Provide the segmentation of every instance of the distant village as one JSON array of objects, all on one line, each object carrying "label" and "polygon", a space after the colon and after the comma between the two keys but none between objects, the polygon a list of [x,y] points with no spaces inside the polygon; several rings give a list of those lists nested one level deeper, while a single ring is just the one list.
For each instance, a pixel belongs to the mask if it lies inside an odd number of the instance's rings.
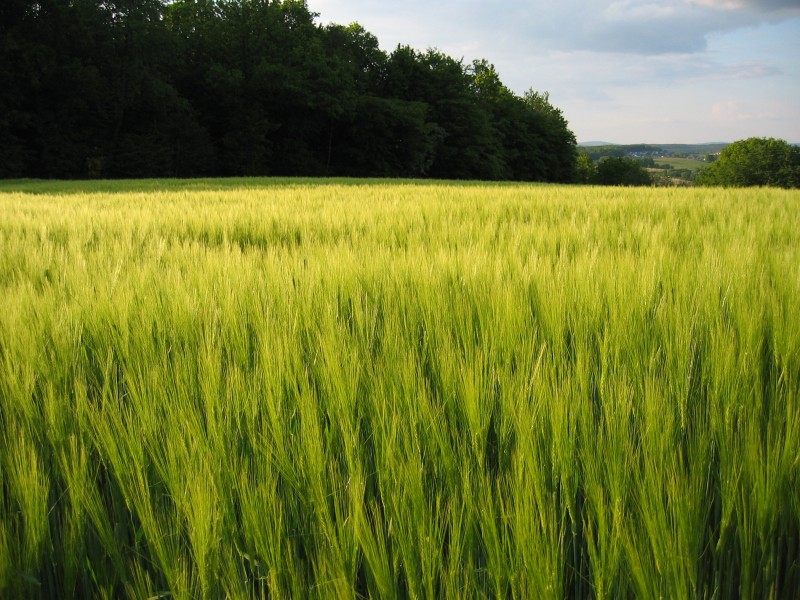
[{"label": "distant village", "polygon": [[687,154],[680,152],[670,151],[666,151],[660,148],[643,151],[629,151],[624,155],[629,158],[682,158],[699,161],[712,162],[720,155],[720,152],[702,153],[691,153]]},{"label": "distant village", "polygon": [[693,145],[688,144],[648,145],[644,144],[630,145],[621,145],[590,142],[585,144],[579,144],[581,151],[585,153],[591,158],[596,161],[606,156],[642,159],[671,158],[678,158],[709,162],[714,162],[728,143],[716,143]]},{"label": "distant village", "polygon": [[579,159],[582,181],[601,183],[611,185],[649,185],[680,186],[693,185],[697,174],[704,168],[718,159],[722,151],[728,144],[719,143],[715,144],[689,145],[680,144],[662,145],[639,144],[635,145],[618,145],[598,142],[579,144],[579,151],[584,159]]}]

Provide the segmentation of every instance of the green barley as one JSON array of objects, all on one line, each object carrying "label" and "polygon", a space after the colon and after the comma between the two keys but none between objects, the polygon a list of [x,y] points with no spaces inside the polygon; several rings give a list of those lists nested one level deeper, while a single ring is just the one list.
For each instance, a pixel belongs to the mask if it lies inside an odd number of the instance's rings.
[{"label": "green barley", "polygon": [[783,190],[633,189],[516,185],[286,180],[43,184],[6,184],[0,196],[0,590],[2,597],[538,597],[790,597],[800,584],[800,240],[798,193]]}]

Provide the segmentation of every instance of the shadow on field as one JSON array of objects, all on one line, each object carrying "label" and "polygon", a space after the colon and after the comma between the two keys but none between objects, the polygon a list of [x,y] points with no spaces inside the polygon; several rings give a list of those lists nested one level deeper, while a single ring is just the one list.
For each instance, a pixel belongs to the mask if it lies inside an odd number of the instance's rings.
[{"label": "shadow on field", "polygon": [[239,189],[256,189],[260,188],[331,185],[345,186],[384,185],[432,186],[439,185],[456,185],[460,186],[479,185],[507,186],[520,185],[531,185],[512,182],[495,182],[467,180],[400,179],[378,178],[312,178],[278,177],[236,177],[232,178],[163,179],[105,180],[77,180],[71,181],[30,179],[0,180],[0,193],[59,194],[165,192],[174,191],[217,191]]}]

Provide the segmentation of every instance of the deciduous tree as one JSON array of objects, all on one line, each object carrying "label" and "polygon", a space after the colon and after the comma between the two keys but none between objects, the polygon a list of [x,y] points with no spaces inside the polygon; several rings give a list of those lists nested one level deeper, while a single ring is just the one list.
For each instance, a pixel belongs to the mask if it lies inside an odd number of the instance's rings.
[{"label": "deciduous tree", "polygon": [[637,160],[623,157],[605,157],[598,163],[595,178],[596,183],[603,185],[632,186],[651,185],[651,178],[648,172],[641,166]]},{"label": "deciduous tree", "polygon": [[564,117],[545,94],[516,95],[503,85],[494,66],[484,59],[466,63],[434,49],[419,51],[403,46],[388,54],[381,50],[377,39],[358,24],[319,26],[304,0],[4,0],[0,5],[0,177],[126,177],[224,175],[348,175],[571,181],[575,172],[575,140]]},{"label": "deciduous tree", "polygon": [[729,187],[768,186],[787,188],[800,188],[800,148],[793,146],[782,140],[771,138],[761,138],[753,137],[733,143],[725,148],[718,159],[698,173],[696,180],[700,185],[717,185]]}]

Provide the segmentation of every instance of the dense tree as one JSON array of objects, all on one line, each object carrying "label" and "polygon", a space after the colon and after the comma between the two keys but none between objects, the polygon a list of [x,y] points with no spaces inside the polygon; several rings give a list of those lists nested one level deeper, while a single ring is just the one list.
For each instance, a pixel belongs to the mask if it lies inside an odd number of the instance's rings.
[{"label": "dense tree", "polygon": [[577,158],[575,170],[575,180],[577,183],[590,184],[595,182],[597,171],[597,165],[586,152],[579,152]]},{"label": "dense tree", "polygon": [[718,159],[698,173],[696,180],[700,185],[716,185],[736,187],[759,186],[770,186],[786,188],[800,188],[800,148],[791,145],[784,141],[771,138],[757,138],[753,137],[733,143],[725,148]]},{"label": "dense tree", "polygon": [[639,163],[636,159],[620,157],[604,157],[597,165],[594,182],[604,185],[632,186],[647,185],[651,184],[652,180],[649,174]]},{"label": "dense tree", "polygon": [[34,136],[34,124],[31,108],[25,105],[32,101],[31,88],[40,76],[37,57],[41,48],[30,32],[31,27],[30,23],[33,17],[31,4],[22,0],[6,0],[0,3],[0,177],[13,177],[30,171],[34,152],[29,146],[29,142]]},{"label": "dense tree", "polygon": [[380,49],[377,39],[357,24],[319,26],[304,0],[5,0],[0,5],[0,177],[127,177],[216,175],[348,175],[568,181],[575,175],[575,140],[561,112],[550,104],[548,95],[532,92],[521,97],[506,89],[493,66],[483,59],[467,65],[436,50],[417,51],[403,45],[388,54]]},{"label": "dense tree", "polygon": [[541,137],[540,145],[548,149],[545,159],[545,167],[544,178],[553,181],[566,182],[574,179],[577,157],[576,140],[561,110],[556,107],[550,102],[549,93],[539,93],[531,89],[524,95],[525,103],[537,117],[539,126],[531,128],[531,135]]}]

